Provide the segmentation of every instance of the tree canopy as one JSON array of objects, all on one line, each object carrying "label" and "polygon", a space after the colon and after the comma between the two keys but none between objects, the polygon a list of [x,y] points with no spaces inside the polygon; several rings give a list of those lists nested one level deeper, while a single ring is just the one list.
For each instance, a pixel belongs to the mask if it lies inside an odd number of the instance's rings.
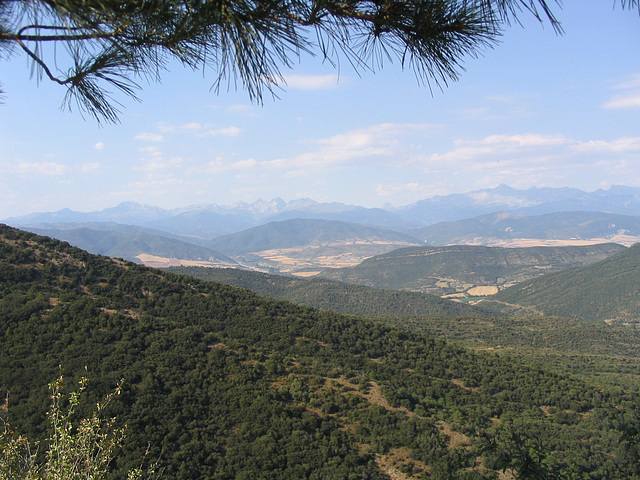
[{"label": "tree canopy", "polygon": [[[170,61],[176,60],[193,69],[212,69],[215,73],[214,88],[227,81],[245,88],[252,100],[260,101],[265,94],[285,82],[280,69],[290,67],[302,53],[318,54],[336,66],[345,58],[354,68],[375,70],[395,59],[405,68],[413,69],[420,81],[441,85],[458,78],[463,57],[475,55],[496,42],[504,24],[515,21],[523,14],[530,14],[560,30],[560,25],[547,0],[155,0],[0,0],[0,58],[5,59],[15,51],[28,56],[38,77],[48,79],[67,88],[64,104],[70,108],[75,102],[81,110],[100,121],[115,122],[118,118],[118,103],[112,95],[118,91],[134,98],[142,80],[157,80]],[[638,0],[620,0],[621,7],[638,7]]]}]

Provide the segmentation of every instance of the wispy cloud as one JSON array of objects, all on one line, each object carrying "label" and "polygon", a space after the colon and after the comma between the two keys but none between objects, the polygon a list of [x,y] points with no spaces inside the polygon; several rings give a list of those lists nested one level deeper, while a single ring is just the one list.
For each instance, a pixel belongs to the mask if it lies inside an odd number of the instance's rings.
[{"label": "wispy cloud", "polygon": [[[423,178],[457,179],[460,186],[466,185],[465,190],[494,186],[500,183],[505,183],[518,188],[526,188],[534,185],[543,186],[561,186],[591,179],[606,178],[615,183],[628,183],[628,179],[637,177],[639,173],[635,166],[640,160],[640,137],[625,137],[617,139],[581,141],[560,135],[523,134],[519,135],[492,135],[479,140],[460,139],[454,142],[452,149],[446,152],[412,156],[413,167],[422,172]],[[380,194],[392,194],[387,185],[379,190]]]},{"label": "wispy cloud", "polygon": [[215,160],[209,161],[205,168],[205,172],[209,174],[216,174],[236,170],[244,170],[253,168],[257,166],[258,162],[252,158],[241,160],[234,162],[225,162],[222,157],[217,157]]},{"label": "wispy cloud", "polygon": [[512,120],[524,118],[529,118],[535,115],[535,103],[536,97],[528,94],[505,94],[484,97],[477,100],[477,104],[471,105],[467,108],[456,110],[458,120],[469,121],[481,121],[485,122],[489,120]]},{"label": "wispy cloud", "polygon": [[134,137],[134,140],[142,141],[155,142],[160,142],[164,140],[164,139],[163,135],[155,133],[145,132],[139,134]]},{"label": "wispy cloud", "polygon": [[327,75],[285,75],[284,79],[287,86],[291,88],[305,90],[314,90],[336,88],[338,85],[339,78],[334,74],[329,74]]},{"label": "wispy cloud", "polygon": [[611,98],[610,100],[603,104],[603,108],[608,109],[619,109],[640,108],[640,91],[636,92],[632,92],[625,95],[617,95]]},{"label": "wispy cloud", "polygon": [[613,153],[636,152],[640,152],[640,137],[626,137],[610,141],[605,141],[599,140],[582,142],[572,147],[575,151],[582,153]]},{"label": "wispy cloud", "polygon": [[131,170],[136,171],[143,172],[148,174],[156,172],[179,168],[183,163],[183,159],[180,157],[173,157],[169,159],[165,159],[160,155],[149,158],[142,159],[142,164],[132,167]]},{"label": "wispy cloud", "polygon": [[613,87],[614,90],[622,91],[622,93],[615,95],[610,99],[601,106],[606,109],[621,109],[640,108],[640,74],[636,74],[631,76],[624,81],[618,84]]},{"label": "wispy cloud", "polygon": [[99,163],[95,162],[91,163],[85,163],[81,165],[80,170],[80,171],[84,173],[88,173],[93,172],[99,169],[100,165]]},{"label": "wispy cloud", "polygon": [[69,168],[67,166],[54,162],[28,162],[20,161],[15,167],[14,172],[21,175],[59,176],[68,172]]},{"label": "wispy cloud", "polygon": [[263,163],[269,168],[304,169],[308,171],[329,167],[346,166],[352,162],[364,159],[371,162],[376,158],[393,158],[406,148],[400,138],[410,135],[423,135],[433,130],[434,126],[426,124],[388,124],[375,125],[326,138],[308,142],[310,150],[293,157],[277,159]]},{"label": "wispy cloud", "polygon": [[474,164],[481,161],[486,166],[487,162],[492,163],[503,161],[509,162],[518,157],[524,157],[532,159],[546,157],[557,152],[560,147],[577,143],[562,136],[527,134],[520,135],[493,135],[480,140],[473,140],[459,139],[454,142],[455,148],[447,152],[413,157],[414,163],[419,164],[428,169],[441,165],[457,165],[464,164],[468,167],[475,168]]},{"label": "wispy cloud", "polygon": [[234,137],[240,135],[242,131],[239,127],[233,126],[223,126],[212,124],[203,124],[196,122],[190,122],[178,126],[162,123],[158,125],[158,129],[165,134],[174,134],[179,133],[192,135],[197,137],[220,136]]}]

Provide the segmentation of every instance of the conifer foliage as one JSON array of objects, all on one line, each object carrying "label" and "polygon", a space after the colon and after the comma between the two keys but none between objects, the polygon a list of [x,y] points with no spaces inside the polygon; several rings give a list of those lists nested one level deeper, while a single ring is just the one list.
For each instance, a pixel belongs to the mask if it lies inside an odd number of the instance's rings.
[{"label": "conifer foliage", "polygon": [[142,79],[157,80],[168,63],[175,60],[194,69],[214,69],[217,87],[222,80],[239,83],[255,101],[283,82],[279,67],[289,67],[304,52],[318,54],[335,64],[344,58],[357,69],[378,69],[386,61],[398,59],[404,67],[413,69],[421,80],[446,83],[457,78],[462,58],[476,54],[496,41],[503,23],[525,11],[558,24],[545,0],[183,0],[0,0],[0,58],[16,51],[30,58],[38,75],[66,87],[65,106],[76,104],[99,121],[115,122],[118,117],[118,104],[111,95],[115,91],[134,97]]}]

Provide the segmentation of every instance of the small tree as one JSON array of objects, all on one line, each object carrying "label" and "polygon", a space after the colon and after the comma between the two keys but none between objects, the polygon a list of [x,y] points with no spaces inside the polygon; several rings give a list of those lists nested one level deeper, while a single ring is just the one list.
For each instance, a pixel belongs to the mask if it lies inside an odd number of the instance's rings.
[{"label": "small tree", "polygon": [[[116,418],[103,419],[100,415],[113,398],[121,392],[121,383],[116,387],[115,391],[106,396],[97,406],[91,417],[80,420],[77,425],[73,425],[72,418],[87,383],[86,376],[81,379],[77,390],[64,396],[62,389],[64,383],[62,375],[49,385],[51,392],[51,407],[47,415],[52,431],[46,442],[47,449],[42,461],[38,460],[37,447],[33,448],[27,438],[13,433],[6,421],[0,434],[0,480],[102,480],[106,478],[109,466],[124,438],[126,427],[115,427]],[[139,480],[143,478],[150,478],[155,475],[154,466],[145,471],[140,467],[128,472],[128,480]]]}]

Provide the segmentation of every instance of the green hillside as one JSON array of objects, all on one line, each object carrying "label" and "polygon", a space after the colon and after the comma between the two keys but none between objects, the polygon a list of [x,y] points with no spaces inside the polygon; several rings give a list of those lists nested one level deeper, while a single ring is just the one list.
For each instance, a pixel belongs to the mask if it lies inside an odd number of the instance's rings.
[{"label": "green hillside", "polygon": [[28,228],[32,232],[65,241],[92,253],[139,262],[136,257],[141,254],[146,254],[169,258],[189,260],[195,260],[213,262],[226,265],[236,265],[235,261],[225,255],[205,247],[159,235],[138,232],[134,233],[115,231],[101,231],[87,228],[61,229]]},{"label": "green hillside", "polygon": [[[580,319],[545,317],[531,314],[538,311],[534,308],[506,308],[493,302],[482,302],[477,307],[412,292],[375,289],[317,279],[306,279],[230,269],[191,267],[173,267],[166,270],[251,290],[261,295],[348,314],[369,314],[379,321],[398,325],[411,330],[463,345],[474,350],[486,350],[530,364],[536,364],[555,371],[577,375],[595,384],[624,385],[640,391],[640,330],[626,326],[598,324]],[[521,316],[506,316],[510,312],[519,312]]]},{"label": "green hillside", "polygon": [[531,280],[502,291],[491,299],[500,302],[523,306],[532,306],[545,314],[581,318],[594,321],[629,322],[638,323],[640,315],[640,243],[592,265],[555,273]]},{"label": "green hillside", "polygon": [[248,289],[258,294],[295,303],[323,309],[329,309],[337,312],[361,315],[469,315],[482,313],[471,306],[429,295],[413,292],[385,290],[313,278],[307,279],[226,268],[184,267],[170,267],[168,271],[192,276],[204,280],[216,281],[224,284]]},{"label": "green hillside", "polygon": [[97,399],[124,377],[123,394],[114,398],[106,414],[128,424],[128,438],[116,461],[114,474],[138,465],[146,450],[164,469],[164,479],[487,479],[507,478],[499,472],[520,478],[553,478],[609,479],[638,479],[638,459],[617,427],[638,425],[635,394],[600,388],[535,367],[520,366],[489,354],[477,354],[422,335],[358,318],[262,298],[244,290],[142,267],[136,264],[94,256],[63,243],[0,226],[0,385],[10,391],[8,413],[13,429],[34,438],[42,438],[48,401],[46,384],[58,376],[60,365],[70,384],[87,369],[92,380],[88,396]]},{"label": "green hillside", "polygon": [[408,235],[389,230],[358,224],[338,221],[311,219],[294,219],[277,222],[273,222],[236,233],[215,238],[208,243],[209,247],[231,256],[266,250],[311,245],[324,245],[339,242],[359,242],[371,243],[375,242],[396,243],[403,245],[412,244],[420,244],[420,241]]},{"label": "green hillside", "polygon": [[508,248],[461,245],[455,245],[444,247],[410,247],[396,250],[366,260],[356,267],[350,268],[326,270],[321,275],[326,278],[380,288],[413,290],[442,295],[465,291],[474,286],[497,286],[501,287],[519,282],[553,271],[596,262],[625,248],[615,243],[589,246]]}]

